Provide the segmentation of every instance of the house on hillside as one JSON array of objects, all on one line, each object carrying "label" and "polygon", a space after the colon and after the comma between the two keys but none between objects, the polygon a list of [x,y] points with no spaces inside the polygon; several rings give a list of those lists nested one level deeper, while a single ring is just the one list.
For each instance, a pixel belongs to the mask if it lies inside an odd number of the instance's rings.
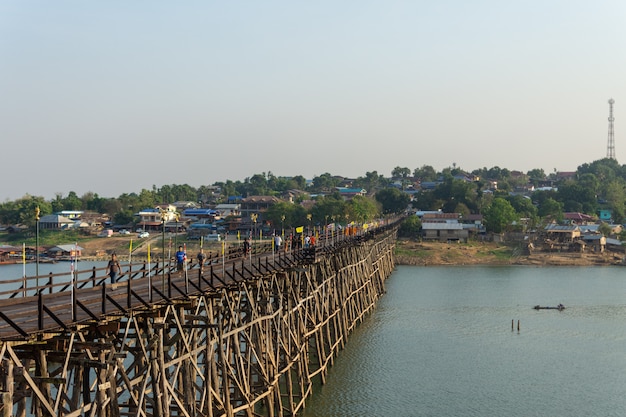
[{"label": "house on hillside", "polygon": [[339,193],[344,200],[348,200],[351,199],[356,196],[365,196],[367,193],[366,189],[360,188],[335,187],[335,188]]},{"label": "house on hillside", "polygon": [[422,235],[424,240],[435,240],[444,242],[449,241],[459,241],[466,242],[469,235],[469,231],[463,227],[463,224],[456,222],[427,222],[422,224]]},{"label": "house on hillside", "polygon": [[547,239],[561,243],[572,243],[576,239],[580,238],[581,234],[580,228],[576,225],[567,225],[549,224],[545,227],[544,232]]},{"label": "house on hillside", "polygon": [[467,241],[469,234],[469,228],[460,222],[461,216],[459,213],[446,213],[439,211],[429,211],[425,212],[417,212],[422,222],[422,235],[425,240],[452,241]]},{"label": "house on hillside", "polygon": [[270,207],[280,201],[280,199],[274,196],[250,196],[245,198],[241,202],[241,209],[242,213],[247,213],[261,212],[265,211]]},{"label": "house on hillside", "polygon": [[[154,208],[145,208],[136,214],[140,219],[139,223],[137,224],[138,228],[149,231],[154,231],[161,230],[164,221],[168,229],[168,223],[176,222],[178,215],[174,205],[164,204],[166,205],[161,205]],[[171,226],[175,229],[183,224],[181,221],[180,224],[176,226]]]},{"label": "house on hillside", "polygon": [[591,216],[587,215],[583,213],[575,212],[567,212],[565,213],[564,214],[564,219],[568,221],[569,223],[578,225],[582,225],[595,222],[595,219]]},{"label": "house on hillside", "polygon": [[590,250],[597,253],[603,253],[606,248],[606,237],[600,234],[598,235],[586,235],[582,237],[582,241],[584,242],[585,246],[585,250]]},{"label": "house on hillside", "polygon": [[57,214],[49,214],[41,217],[39,221],[39,229],[56,230],[70,229],[76,222],[64,216]]},{"label": "house on hillside", "polygon": [[62,210],[62,211],[55,213],[65,217],[72,220],[76,220],[81,219],[82,215],[83,215],[83,211],[66,210]]},{"label": "house on hillside", "polygon": [[221,217],[236,216],[240,216],[241,214],[241,205],[239,204],[220,204],[216,205],[215,210],[219,212]]},{"label": "house on hillside", "polygon": [[84,250],[85,249],[81,247],[73,244],[68,244],[64,245],[58,245],[53,247],[49,249],[45,252],[48,257],[60,260],[66,260],[77,259],[81,257]]},{"label": "house on hillside", "polygon": [[188,219],[191,221],[203,220],[207,220],[212,221],[219,217],[219,212],[215,210],[211,209],[203,208],[195,208],[193,209],[188,209],[184,210],[182,216],[183,220]]},{"label": "house on hillside", "polygon": [[612,221],[612,211],[609,209],[601,209],[599,210],[598,211],[598,215],[600,220],[605,222],[609,222]]}]

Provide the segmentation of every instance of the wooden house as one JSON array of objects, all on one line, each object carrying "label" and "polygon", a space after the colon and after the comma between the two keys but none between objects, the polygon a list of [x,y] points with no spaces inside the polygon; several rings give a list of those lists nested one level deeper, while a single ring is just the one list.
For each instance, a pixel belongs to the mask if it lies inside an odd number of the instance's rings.
[{"label": "wooden house", "polygon": [[463,224],[456,222],[427,222],[422,224],[422,235],[424,240],[435,240],[444,242],[449,241],[467,241],[469,235],[469,231],[463,227]]}]

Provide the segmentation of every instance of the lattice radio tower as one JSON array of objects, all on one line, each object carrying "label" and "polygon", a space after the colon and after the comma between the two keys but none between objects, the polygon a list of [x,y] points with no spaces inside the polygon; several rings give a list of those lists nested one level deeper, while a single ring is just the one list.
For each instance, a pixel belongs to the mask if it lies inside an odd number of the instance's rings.
[{"label": "lattice radio tower", "polygon": [[608,135],[607,154],[607,158],[616,160],[615,154],[614,131],[614,126],[613,107],[614,101],[612,98],[608,100],[609,106],[609,115],[608,122],[609,120]]}]

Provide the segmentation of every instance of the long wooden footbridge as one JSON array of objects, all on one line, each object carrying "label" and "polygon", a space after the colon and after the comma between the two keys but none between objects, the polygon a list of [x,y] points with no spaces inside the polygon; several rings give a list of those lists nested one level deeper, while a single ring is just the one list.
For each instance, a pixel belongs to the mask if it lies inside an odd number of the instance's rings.
[{"label": "long wooden footbridge", "polygon": [[40,287],[24,281],[22,288],[0,293],[0,416],[91,416],[104,417],[141,416],[167,417],[236,416],[293,416],[302,410],[315,384],[324,383],[330,366],[352,331],[374,307],[384,290],[384,282],[395,267],[393,254],[400,218],[393,218],[345,234],[322,236],[314,247],[278,252],[270,245],[253,244],[255,252],[248,256],[222,256],[208,260],[202,267],[194,263],[183,273],[176,271],[167,263],[137,264],[126,267],[118,282],[110,283],[103,269],[72,273],[70,279],[55,276],[37,277]]}]

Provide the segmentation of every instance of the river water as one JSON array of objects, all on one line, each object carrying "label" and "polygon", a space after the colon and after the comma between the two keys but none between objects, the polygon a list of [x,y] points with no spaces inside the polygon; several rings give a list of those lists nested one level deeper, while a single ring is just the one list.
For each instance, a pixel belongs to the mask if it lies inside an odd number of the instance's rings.
[{"label": "river water", "polygon": [[[352,335],[330,371],[325,385],[317,388],[302,415],[306,417],[411,416],[626,416],[626,267],[417,267],[399,266],[387,282],[387,291],[376,309]],[[560,303],[566,306],[565,311],[532,309],[535,304],[554,306]]]}]

